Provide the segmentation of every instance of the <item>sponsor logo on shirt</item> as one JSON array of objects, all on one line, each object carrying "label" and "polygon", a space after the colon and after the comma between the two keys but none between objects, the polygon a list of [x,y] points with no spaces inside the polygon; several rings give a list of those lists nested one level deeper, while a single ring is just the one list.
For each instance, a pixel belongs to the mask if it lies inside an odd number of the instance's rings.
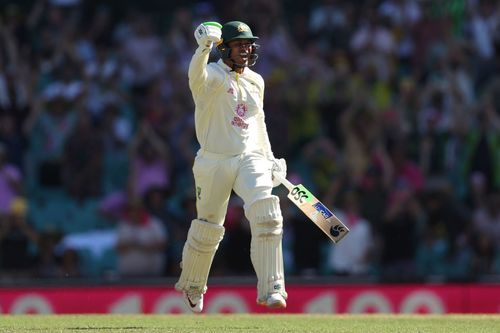
[{"label": "sponsor logo on shirt", "polygon": [[235,116],[231,122],[232,125],[244,129],[248,129],[248,125],[244,120],[245,117],[247,113],[248,109],[247,105],[243,103],[241,103],[237,105],[235,112],[238,116]]},{"label": "sponsor logo on shirt", "polygon": [[248,129],[248,125],[242,118],[235,116],[231,122],[232,125],[238,127],[242,128],[243,129]]},{"label": "sponsor logo on shirt", "polygon": [[237,105],[236,110],[236,114],[241,117],[244,118],[246,115],[248,109],[246,104],[241,103]]}]

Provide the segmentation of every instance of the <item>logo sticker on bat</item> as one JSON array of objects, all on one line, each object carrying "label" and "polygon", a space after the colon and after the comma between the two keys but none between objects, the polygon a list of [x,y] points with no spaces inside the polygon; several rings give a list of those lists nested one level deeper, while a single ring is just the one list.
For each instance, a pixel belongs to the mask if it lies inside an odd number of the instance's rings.
[{"label": "logo sticker on bat", "polygon": [[339,236],[341,232],[345,232],[346,230],[345,228],[340,225],[336,225],[330,228],[330,233],[333,237],[337,237]]},{"label": "logo sticker on bat", "polygon": [[301,185],[299,185],[294,187],[290,193],[294,200],[299,202],[301,204],[308,202],[312,200],[312,195],[306,188]]},{"label": "logo sticker on bat", "polygon": [[313,206],[318,212],[322,214],[325,219],[327,219],[333,216],[333,215],[329,210],[329,209],[324,206],[321,202],[316,202],[318,203],[313,204]]}]

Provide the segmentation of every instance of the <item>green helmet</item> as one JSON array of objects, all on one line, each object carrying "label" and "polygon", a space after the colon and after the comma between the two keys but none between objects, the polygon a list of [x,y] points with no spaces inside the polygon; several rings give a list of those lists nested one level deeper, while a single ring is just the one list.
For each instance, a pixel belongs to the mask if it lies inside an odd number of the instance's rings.
[{"label": "green helmet", "polygon": [[254,36],[249,26],[243,22],[237,21],[231,21],[224,24],[222,28],[222,42],[227,43],[233,40],[238,39],[248,39],[254,41],[258,39],[258,37]]},{"label": "green helmet", "polygon": [[[251,40],[253,44],[252,50],[249,59],[248,66],[253,66],[258,58],[256,51],[260,46],[254,42],[259,38],[256,36],[254,36],[249,26],[241,21],[232,21],[225,23],[222,27],[222,32],[221,41],[217,48],[222,59],[224,60],[231,59],[231,50],[228,46],[228,43],[233,40],[242,39]],[[233,63],[233,69],[237,65]]]}]

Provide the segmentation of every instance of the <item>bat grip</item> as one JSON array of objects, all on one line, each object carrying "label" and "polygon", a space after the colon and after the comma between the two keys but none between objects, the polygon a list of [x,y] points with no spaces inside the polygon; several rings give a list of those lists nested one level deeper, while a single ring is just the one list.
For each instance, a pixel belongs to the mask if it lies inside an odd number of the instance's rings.
[{"label": "bat grip", "polygon": [[280,181],[281,184],[284,185],[290,192],[294,187],[294,185],[285,178],[278,172],[273,172],[273,176]]}]

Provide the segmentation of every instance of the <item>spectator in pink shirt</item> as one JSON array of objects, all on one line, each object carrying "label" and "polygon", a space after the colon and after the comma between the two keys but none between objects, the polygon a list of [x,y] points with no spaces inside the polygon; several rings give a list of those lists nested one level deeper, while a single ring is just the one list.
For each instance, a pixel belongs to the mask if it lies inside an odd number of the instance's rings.
[{"label": "spectator in pink shirt", "polygon": [[131,146],[131,171],[129,183],[133,194],[138,197],[143,198],[147,191],[153,187],[157,188],[166,189],[170,186],[170,169],[167,146],[160,137],[156,134],[151,126],[146,122],[142,122]]}]

